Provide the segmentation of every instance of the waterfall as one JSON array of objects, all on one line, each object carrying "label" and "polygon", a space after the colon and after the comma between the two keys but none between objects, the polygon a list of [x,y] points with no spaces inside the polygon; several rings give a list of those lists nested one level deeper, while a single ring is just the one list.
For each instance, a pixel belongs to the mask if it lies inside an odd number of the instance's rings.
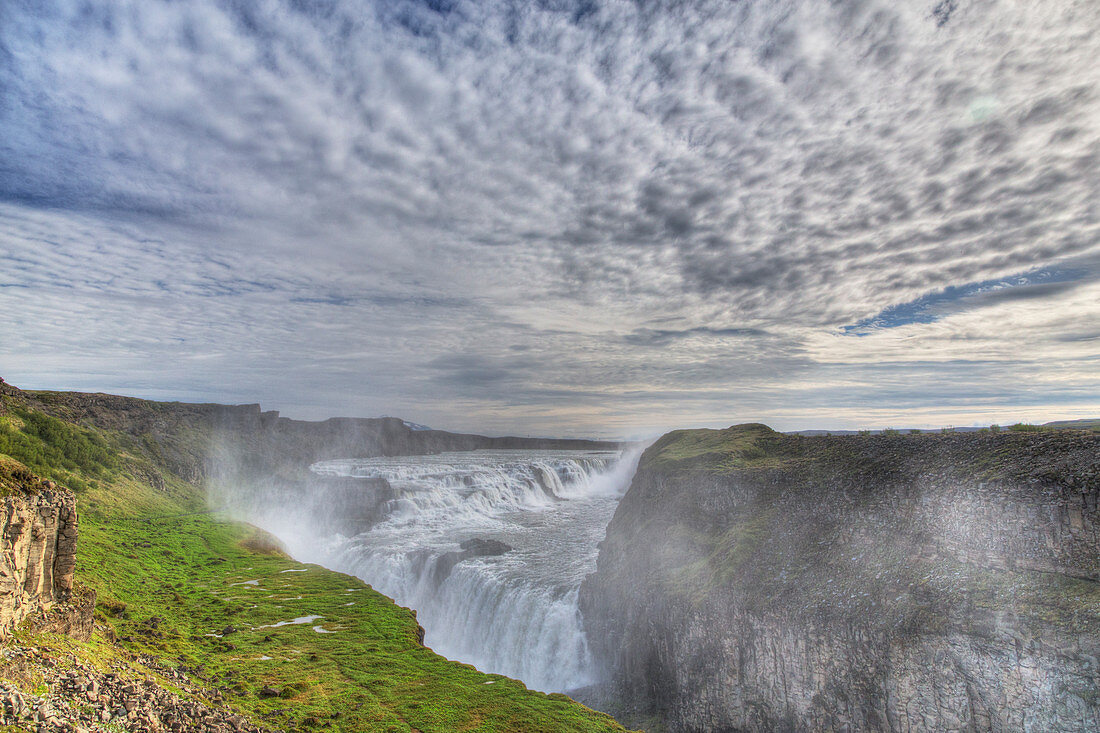
[{"label": "waterfall", "polygon": [[311,467],[320,476],[385,480],[391,490],[380,520],[364,531],[346,535],[331,531],[317,537],[318,527],[304,533],[271,516],[258,522],[280,535],[294,556],[358,576],[401,604],[415,609],[426,632],[425,643],[444,656],[473,664],[481,670],[511,676],[543,691],[565,691],[595,683],[577,604],[577,591],[585,575],[593,571],[600,540],[636,465],[637,455],[624,459],[614,452],[508,451],[504,450],[329,461]]}]

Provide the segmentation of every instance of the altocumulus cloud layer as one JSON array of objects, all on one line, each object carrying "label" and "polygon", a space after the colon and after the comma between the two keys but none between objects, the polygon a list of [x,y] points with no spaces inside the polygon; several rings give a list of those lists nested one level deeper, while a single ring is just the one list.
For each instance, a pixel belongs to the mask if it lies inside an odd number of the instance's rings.
[{"label": "altocumulus cloud layer", "polygon": [[1100,414],[1100,4],[1085,0],[579,1],[179,2],[12,2],[0,3],[0,371],[16,385],[110,390],[166,398],[254,401],[300,416],[395,413],[437,426],[495,431],[623,434],[660,425],[762,419],[782,427],[957,423]]}]

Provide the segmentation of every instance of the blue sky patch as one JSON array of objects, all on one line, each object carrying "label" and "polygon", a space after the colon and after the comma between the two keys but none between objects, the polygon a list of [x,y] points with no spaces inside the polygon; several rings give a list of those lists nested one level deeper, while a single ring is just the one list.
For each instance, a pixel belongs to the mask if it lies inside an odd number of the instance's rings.
[{"label": "blue sky patch", "polygon": [[1076,287],[1090,276],[1092,267],[1084,266],[1071,267],[1052,266],[1037,269],[1015,276],[948,287],[908,302],[888,307],[877,314],[841,329],[846,335],[865,336],[879,330],[899,327],[916,323],[921,324],[932,323],[947,315],[1008,300],[1022,300],[1053,295]]}]

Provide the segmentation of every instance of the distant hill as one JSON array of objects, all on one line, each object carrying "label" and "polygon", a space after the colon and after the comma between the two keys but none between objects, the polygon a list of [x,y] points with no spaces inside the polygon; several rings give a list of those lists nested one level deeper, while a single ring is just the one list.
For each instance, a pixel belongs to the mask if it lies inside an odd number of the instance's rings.
[{"label": "distant hill", "polygon": [[943,430],[954,432],[975,432],[986,428],[975,426],[963,426],[961,427],[954,427],[927,429],[907,428],[895,428],[860,430],[835,430],[813,429],[797,431],[791,431],[785,434],[809,436],[840,435],[878,434],[894,432],[903,434],[931,432],[939,432]]},{"label": "distant hill", "polygon": [[1100,430],[1100,418],[1084,418],[1086,419],[1055,421],[1045,423],[1043,427],[1078,429]]},{"label": "distant hill", "polygon": [[992,427],[1002,430],[1076,429],[1087,430],[1100,430],[1100,418],[1085,418],[1087,419],[1053,421],[1037,425],[1022,423],[1011,425],[983,426],[953,426],[941,428],[918,429],[912,428],[894,428],[863,430],[836,430],[814,429],[791,431],[785,434],[806,436],[845,435],[896,433],[902,434],[946,431],[964,433],[988,430]]}]

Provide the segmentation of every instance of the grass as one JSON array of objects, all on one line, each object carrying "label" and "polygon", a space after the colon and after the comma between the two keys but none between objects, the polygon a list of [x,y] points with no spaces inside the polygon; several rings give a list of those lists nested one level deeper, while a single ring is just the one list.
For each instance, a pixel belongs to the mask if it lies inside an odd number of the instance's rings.
[{"label": "grass", "polygon": [[672,431],[664,436],[647,450],[643,460],[646,467],[665,469],[704,470],[718,472],[743,467],[765,467],[776,463],[782,436],[765,425],[759,424],[743,424],[720,430],[705,429]]},{"label": "grass", "polygon": [[[582,707],[568,699],[529,691],[521,683],[445,660],[418,643],[416,616],[354,578],[313,566],[303,566],[279,554],[264,554],[244,548],[255,545],[244,526],[201,515],[148,521],[117,521],[84,528],[81,538],[79,577],[100,591],[99,611],[132,650],[174,660],[190,668],[203,666],[205,675],[232,695],[234,704],[269,721],[333,720],[337,730],[442,731],[570,731],[618,729],[611,719]],[[261,699],[256,693],[266,685],[283,691],[280,697]],[[322,617],[307,623],[272,625],[307,616]]]},{"label": "grass", "polygon": [[[26,409],[9,407],[0,425],[0,477],[27,469],[77,488],[81,518],[77,578],[98,592],[96,615],[101,628],[87,644],[42,633],[25,643],[61,645],[74,656],[101,664],[122,658],[134,669],[134,655],[150,655],[166,665],[198,670],[194,677],[221,692],[234,707],[273,727],[295,730],[320,725],[332,731],[623,731],[611,717],[588,709],[565,696],[528,690],[522,683],[440,657],[420,644],[416,616],[353,577],[295,562],[276,550],[276,544],[253,528],[206,513],[202,491],[160,467],[154,446],[121,435],[76,425]],[[320,616],[310,623],[273,625],[305,616]],[[281,691],[277,698],[257,695],[265,685]],[[103,635],[109,627],[121,641],[117,647]]]}]

